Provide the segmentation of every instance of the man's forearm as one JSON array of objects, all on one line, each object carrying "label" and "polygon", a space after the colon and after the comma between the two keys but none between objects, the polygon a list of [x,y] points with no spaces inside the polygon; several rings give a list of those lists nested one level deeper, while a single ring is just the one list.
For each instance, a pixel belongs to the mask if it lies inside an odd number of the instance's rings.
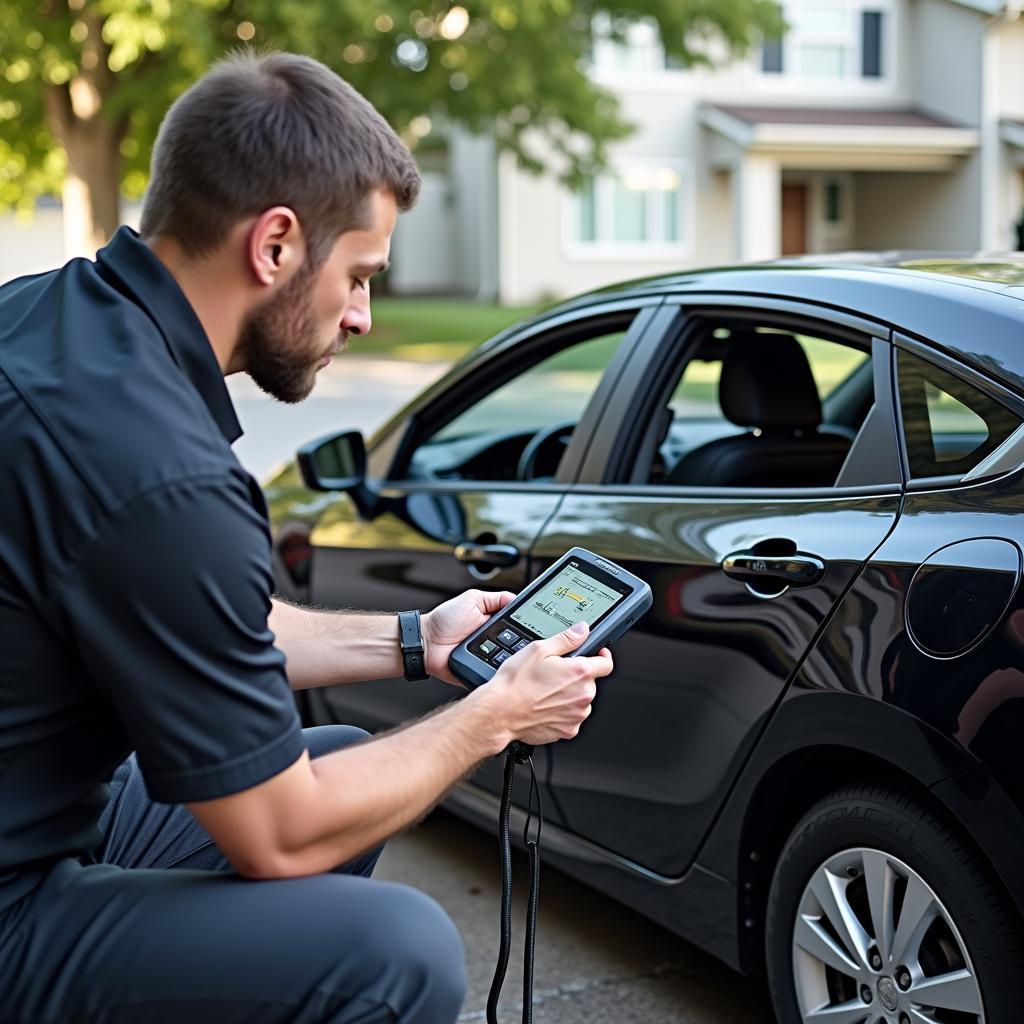
[{"label": "man's forearm", "polygon": [[483,758],[499,752],[512,739],[512,731],[501,722],[506,717],[498,691],[479,691],[419,722],[386,736],[311,760],[306,753],[290,767],[253,789],[189,806],[233,865],[243,876],[260,878],[297,876],[324,872],[350,860],[417,821],[459,780]]},{"label": "man's forearm", "polygon": [[[418,821],[461,779],[483,759],[499,752],[513,737],[495,726],[495,714],[482,693],[443,708],[439,712],[391,734],[311,761],[316,787],[307,818],[296,809],[289,817],[294,822],[318,820],[320,834],[314,837],[299,830],[290,837],[297,848],[289,872],[308,873],[327,870],[380,843]],[[324,827],[331,821],[337,822],[336,831]]]},{"label": "man's forearm", "polygon": [[285,653],[289,683],[294,690],[374,679],[402,677],[403,668],[398,639],[397,616],[393,613],[314,611],[274,599],[269,620],[270,628],[275,634],[277,646]]}]

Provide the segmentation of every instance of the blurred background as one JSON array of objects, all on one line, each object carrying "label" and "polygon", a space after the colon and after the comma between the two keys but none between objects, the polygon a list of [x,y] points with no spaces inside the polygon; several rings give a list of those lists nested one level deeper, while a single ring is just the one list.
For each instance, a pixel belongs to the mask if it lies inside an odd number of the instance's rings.
[{"label": "blurred background", "polygon": [[167,106],[221,54],[238,46],[296,50],[322,59],[369,97],[413,148],[424,174],[423,197],[395,230],[391,270],[375,287],[374,330],[325,373],[314,398],[298,409],[266,411],[267,402],[243,379],[230,382],[247,431],[238,455],[261,477],[310,435],[348,425],[370,430],[458,356],[502,327],[557,298],[623,280],[704,265],[847,250],[1002,251],[1024,248],[1024,23],[1021,0],[634,0],[574,3],[570,0],[384,0],[0,0],[0,282],[94,253],[121,222],[137,223],[154,135]]},{"label": "blurred background", "polygon": [[137,224],[153,139],[165,110],[220,54],[239,46],[296,50],[323,60],[369,97],[414,149],[425,183],[418,207],[398,220],[389,273],[374,285],[373,330],[323,374],[313,398],[293,409],[274,406],[241,377],[229,382],[247,434],[237,446],[239,457],[261,479],[309,437],[348,426],[370,431],[460,355],[511,322],[561,297],[620,281],[695,267],[792,255],[864,250],[963,252],[1024,250],[1024,0],[459,0],[0,0],[0,281],[51,268],[76,255],[91,256],[121,223]]},{"label": "blurred background", "polygon": [[136,220],[155,131],[168,105],[221,53],[238,45],[296,50],[322,59],[367,95],[413,147],[424,173],[424,193],[415,211],[401,218],[372,336],[354,348],[443,362],[540,303],[610,283],[695,266],[837,250],[1006,250],[1024,248],[1024,30],[1020,0],[630,0],[606,3],[559,0],[479,0],[475,2],[329,0],[0,0],[0,281],[94,252],[120,223]]}]

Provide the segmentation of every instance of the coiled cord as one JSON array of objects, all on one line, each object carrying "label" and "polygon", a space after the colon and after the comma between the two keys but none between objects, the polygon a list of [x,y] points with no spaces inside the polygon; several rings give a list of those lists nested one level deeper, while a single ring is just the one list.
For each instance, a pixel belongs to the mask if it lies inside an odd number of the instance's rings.
[{"label": "coiled cord", "polygon": [[[512,867],[510,828],[511,800],[516,764],[528,764],[531,774],[527,813],[523,836],[529,859],[529,885],[524,953],[522,1024],[532,1024],[534,967],[537,914],[539,899],[540,859],[539,843],[543,820],[541,797],[532,760],[532,747],[515,741],[507,750],[499,815],[499,846],[501,857],[502,893],[501,897],[499,954],[487,1001],[486,1016],[487,1024],[498,1024],[497,1014],[498,1002],[507,971],[511,942]],[[535,837],[529,837],[533,820],[535,799],[537,805],[536,816],[537,824]]]}]

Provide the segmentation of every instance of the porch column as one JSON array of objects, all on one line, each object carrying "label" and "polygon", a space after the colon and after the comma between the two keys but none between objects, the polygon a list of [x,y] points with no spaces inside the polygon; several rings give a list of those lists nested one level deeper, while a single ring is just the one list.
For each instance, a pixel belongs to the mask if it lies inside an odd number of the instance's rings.
[{"label": "porch column", "polygon": [[758,154],[744,153],[734,171],[733,178],[734,231],[736,256],[739,261],[747,261],[777,258],[781,251],[781,229],[780,220],[781,198],[781,170],[777,159]]}]

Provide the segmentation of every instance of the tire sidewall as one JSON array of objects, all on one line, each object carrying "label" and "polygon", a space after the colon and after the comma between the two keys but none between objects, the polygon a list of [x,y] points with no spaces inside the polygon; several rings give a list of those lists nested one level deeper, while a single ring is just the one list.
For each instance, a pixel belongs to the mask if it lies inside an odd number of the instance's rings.
[{"label": "tire sidewall", "polygon": [[816,806],[797,826],[785,846],[777,865],[769,896],[766,925],[766,961],[773,1002],[780,1024],[800,1024],[801,1018],[796,998],[792,962],[792,940],[797,911],[807,882],[826,860],[844,850],[859,847],[877,849],[899,859],[920,874],[946,908],[966,945],[971,965],[981,985],[987,1023],[998,1024],[1011,1018],[1017,1006],[1017,970],[1006,951],[1000,931],[979,884],[977,855],[961,845],[928,814],[882,796],[835,796]]}]

